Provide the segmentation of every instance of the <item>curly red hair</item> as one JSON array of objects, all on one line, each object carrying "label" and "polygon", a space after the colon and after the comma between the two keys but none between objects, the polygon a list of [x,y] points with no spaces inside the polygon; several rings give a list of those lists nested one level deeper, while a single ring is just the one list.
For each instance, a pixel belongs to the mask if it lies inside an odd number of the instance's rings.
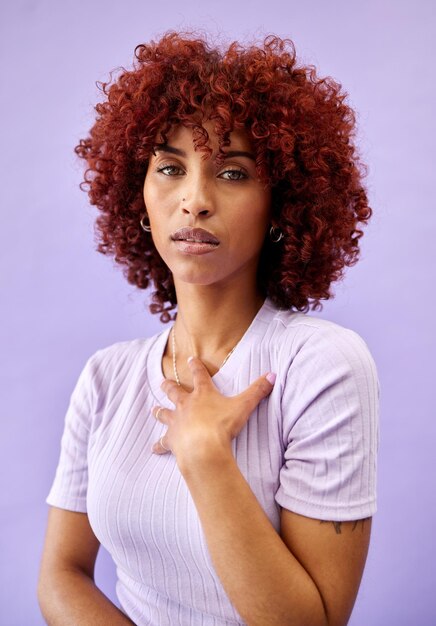
[{"label": "curly red hair", "polygon": [[298,66],[293,41],[270,35],[265,38],[261,47],[233,42],[225,52],[209,46],[208,42],[197,34],[168,31],[159,40],[136,46],[133,69],[123,71],[115,82],[96,83],[107,98],[96,105],[97,119],[86,137],[73,150],[88,163],[80,188],[87,184],[90,202],[102,212],[95,221],[99,237],[97,251],[114,255],[129,283],[145,290],[151,282],[155,285],[150,312],[159,313],[162,323],[175,319],[169,313],[177,304],[172,274],[157,252],[150,235],[141,228],[140,219],[146,213],[142,188],[157,132],[166,140],[166,134],[173,125],[184,124],[194,130],[194,146],[211,153],[207,143],[208,135],[201,123],[207,112],[212,112],[219,143],[217,162],[221,162],[223,146],[229,145],[229,136],[233,128],[245,128],[253,144],[258,176],[272,190],[272,217],[285,236],[276,244],[266,236],[259,263],[258,284],[264,295],[268,295],[279,307],[304,311],[322,309],[320,299],[331,298],[330,285],[342,277],[344,266],[355,265],[360,254],[359,240],[363,233],[357,226],[367,222],[372,214],[362,182],[367,169],[360,161],[353,140],[356,122],[354,111],[344,102],[347,95],[333,78],[318,78],[314,66]]}]

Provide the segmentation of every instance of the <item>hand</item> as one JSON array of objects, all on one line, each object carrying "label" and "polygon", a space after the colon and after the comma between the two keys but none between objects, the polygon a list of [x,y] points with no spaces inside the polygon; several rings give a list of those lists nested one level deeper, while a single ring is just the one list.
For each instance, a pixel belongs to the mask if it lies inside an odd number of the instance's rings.
[{"label": "hand", "polygon": [[[237,436],[260,401],[271,393],[276,374],[268,374],[260,377],[241,393],[230,397],[223,396],[215,386],[206,367],[199,357],[190,357],[188,363],[192,373],[194,389],[189,393],[175,382],[167,379],[162,383],[161,388],[175,406],[174,410],[157,407],[152,408],[152,413],[155,418],[158,411],[158,420],[168,426],[166,433],[152,448],[153,452],[159,454],[173,453],[177,458],[197,457],[210,458],[216,450],[230,450],[231,440]],[[271,377],[272,382],[268,381],[267,376]]]}]

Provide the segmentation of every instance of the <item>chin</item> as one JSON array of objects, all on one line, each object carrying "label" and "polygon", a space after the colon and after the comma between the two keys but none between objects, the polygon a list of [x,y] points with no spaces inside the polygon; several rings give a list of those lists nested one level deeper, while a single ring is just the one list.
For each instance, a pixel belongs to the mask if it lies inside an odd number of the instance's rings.
[{"label": "chin", "polygon": [[203,286],[211,285],[223,279],[223,276],[211,276],[210,273],[206,275],[204,272],[182,272],[173,272],[173,276],[176,280],[180,282],[198,285],[205,285]]}]

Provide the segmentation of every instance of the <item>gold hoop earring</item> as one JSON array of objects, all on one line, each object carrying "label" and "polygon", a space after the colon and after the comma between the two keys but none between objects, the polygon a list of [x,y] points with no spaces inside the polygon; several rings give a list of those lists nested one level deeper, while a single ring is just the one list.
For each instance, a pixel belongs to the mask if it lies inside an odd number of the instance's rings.
[{"label": "gold hoop earring", "polygon": [[149,232],[151,232],[151,227],[149,225],[147,226],[144,225],[143,221],[147,216],[147,214],[146,214],[141,218],[140,223],[140,224],[144,231]]}]

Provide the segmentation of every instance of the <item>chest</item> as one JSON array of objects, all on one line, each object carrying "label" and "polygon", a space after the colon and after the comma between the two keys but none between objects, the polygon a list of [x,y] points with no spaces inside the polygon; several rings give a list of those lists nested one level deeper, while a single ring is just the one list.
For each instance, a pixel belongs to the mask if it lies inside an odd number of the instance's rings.
[{"label": "chest", "polygon": [[[88,463],[88,514],[91,525],[100,542],[110,553],[119,566],[135,570],[139,579],[149,580],[153,570],[159,562],[167,563],[176,557],[178,564],[189,571],[196,567],[209,572],[210,565],[205,539],[193,500],[173,455],[156,455],[151,452],[152,446],[165,431],[165,427],[150,416],[154,398],[148,398],[139,414],[121,402],[109,419],[103,419],[99,434],[91,438]],[[271,401],[263,401],[252,414],[244,428],[232,443],[233,454],[241,472],[276,529],[279,530],[279,508],[274,498],[279,485],[279,473],[283,462],[279,429],[274,421]]]}]

